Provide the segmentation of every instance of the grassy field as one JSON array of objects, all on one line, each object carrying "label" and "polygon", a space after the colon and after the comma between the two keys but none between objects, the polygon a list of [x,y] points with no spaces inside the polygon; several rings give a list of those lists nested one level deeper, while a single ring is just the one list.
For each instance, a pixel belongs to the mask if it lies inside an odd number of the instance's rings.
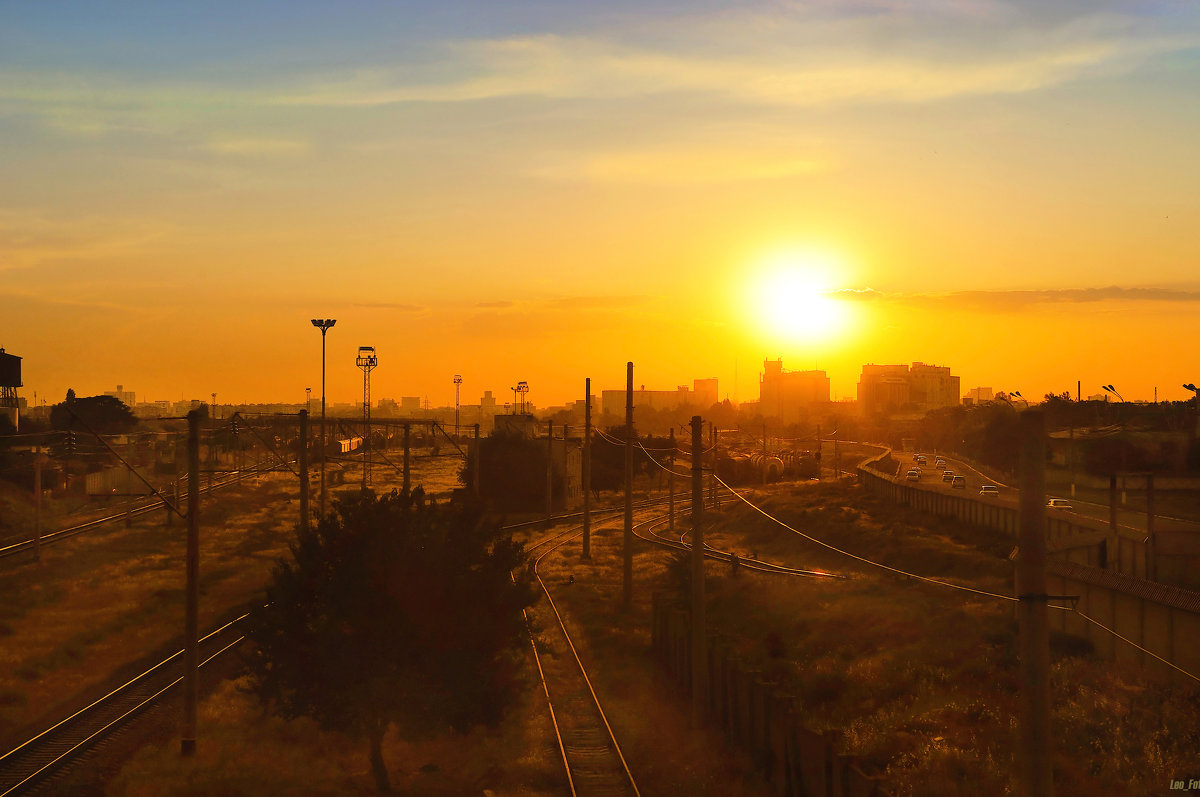
[{"label": "grassy field", "polygon": [[[820,548],[738,503],[717,518],[707,538],[713,545],[766,559],[843,573],[851,577],[837,582],[788,580],[711,567],[709,621],[740,653],[786,693],[798,695],[809,727],[841,732],[846,752],[858,755],[904,795],[1009,794],[1019,685],[1015,652],[1015,622],[1011,603],[899,577]],[[1140,670],[1102,661],[1079,639],[1057,635],[1051,639],[1054,757],[1058,795],[1148,795],[1166,792],[1169,781],[1194,768],[1200,744],[1200,691],[1148,681]],[[759,493],[751,499],[791,526],[857,554],[894,567],[1001,594],[1011,594],[1010,540],[872,500],[850,485],[825,485],[796,492]]]}]

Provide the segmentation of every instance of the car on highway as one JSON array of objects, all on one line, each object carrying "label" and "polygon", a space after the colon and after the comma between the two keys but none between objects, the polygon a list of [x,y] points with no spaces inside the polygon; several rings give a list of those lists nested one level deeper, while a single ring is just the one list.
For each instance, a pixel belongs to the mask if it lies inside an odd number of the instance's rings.
[{"label": "car on highway", "polygon": [[939,458],[935,460],[935,466],[934,464],[935,469],[944,469],[946,466],[946,462],[943,458]]},{"label": "car on highway", "polygon": [[952,470],[944,470],[942,474],[942,480],[946,482],[952,482],[955,476]]},{"label": "car on highway", "polygon": [[919,481],[921,477],[921,471],[918,469],[910,469],[906,474],[906,479],[909,481]]},{"label": "car on highway", "polygon": [[954,475],[952,482],[952,488],[956,488],[965,489],[966,484],[965,481],[965,477],[961,475]]},{"label": "car on highway", "polygon": [[1050,509],[1069,510],[1073,510],[1073,507],[1068,500],[1059,498],[1050,498],[1046,504],[1046,508]]},{"label": "car on highway", "polygon": [[998,487],[995,485],[991,485],[985,484],[980,487],[979,494],[981,496],[998,496],[999,494]]},{"label": "car on highway", "polygon": [[916,464],[923,466],[927,465],[927,458],[923,455],[919,455],[916,459]]}]

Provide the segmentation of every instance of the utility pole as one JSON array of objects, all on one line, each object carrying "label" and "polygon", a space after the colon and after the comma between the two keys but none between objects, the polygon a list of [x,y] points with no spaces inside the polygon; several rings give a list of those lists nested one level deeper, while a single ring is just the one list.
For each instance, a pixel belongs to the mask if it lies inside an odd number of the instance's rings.
[{"label": "utility pole", "polygon": [[623,605],[626,610],[632,609],[632,488],[633,456],[632,445],[634,434],[633,401],[633,361],[627,363],[626,416],[626,432],[624,470],[624,522],[623,545]]},{"label": "utility pole", "polygon": [[310,495],[309,497],[310,488],[308,472],[308,458],[309,426],[308,409],[299,411],[299,443],[298,456],[300,472],[300,523],[303,531],[308,531],[310,523],[309,505]]},{"label": "utility pole", "polygon": [[692,525],[691,579],[692,583],[691,610],[692,718],[694,726],[698,726],[704,718],[704,703],[708,693],[708,687],[705,603],[703,520],[703,487],[702,440],[703,422],[701,416],[693,416],[691,421],[692,433],[692,503],[691,517]]},{"label": "utility pole", "polygon": [[841,471],[840,470],[840,449],[839,445],[840,439],[837,430],[835,430],[834,441],[834,453],[835,463],[834,467],[835,473],[835,481],[840,480]]},{"label": "utility pole", "polygon": [[582,449],[582,459],[583,519],[582,557],[590,560],[590,538],[591,526],[590,509],[591,453],[590,443],[591,429],[591,378],[585,378],[585,405],[584,409],[585,427]]},{"label": "utility pole", "polygon": [[1145,493],[1146,501],[1146,525],[1148,542],[1146,556],[1146,578],[1152,581],[1157,580],[1157,542],[1155,528],[1155,497],[1154,478],[1153,474],[1147,473]]},{"label": "utility pole", "polygon": [[669,516],[669,529],[673,531],[675,527],[675,502],[674,487],[675,465],[675,455],[676,443],[674,426],[670,431],[670,440],[671,450],[669,456],[668,488]]},{"label": "utility pole", "polygon": [[[548,431],[546,483],[545,525],[546,529],[550,529],[552,525],[552,499],[553,477],[553,421],[548,421]],[[565,426],[564,428],[564,438],[565,436]]]},{"label": "utility pole", "polygon": [[40,560],[40,555],[42,531],[42,480],[43,454],[39,451],[34,457],[35,526],[34,547],[34,560]]},{"label": "utility pole", "polygon": [[822,481],[822,447],[821,428],[819,423],[816,428],[816,448],[815,457],[817,465],[817,478],[818,482]]},{"label": "utility pole", "polygon": [[1018,652],[1021,677],[1019,757],[1020,787],[1017,792],[1027,797],[1053,797],[1050,715],[1049,671],[1049,638],[1045,562],[1045,423],[1042,411],[1028,409],[1020,413],[1021,434],[1018,556],[1016,567],[1016,589],[1018,601]]},{"label": "utility pole", "polygon": [[184,724],[181,742],[181,754],[187,756],[194,755],[196,747],[196,718],[198,695],[198,587],[200,476],[200,411],[194,409],[188,413],[188,519],[186,549],[186,580],[184,680]]},{"label": "utility pole", "polygon": [[403,491],[406,495],[410,493],[411,482],[410,475],[410,434],[411,424],[406,422],[404,425],[403,442]]},{"label": "utility pole", "polygon": [[[477,498],[481,497],[480,486],[481,482],[480,477],[480,472],[482,468],[481,457],[480,432],[480,423],[474,424],[474,442],[475,464],[473,475],[473,488]],[[407,474],[407,465],[404,472]]]},{"label": "utility pole", "polygon": [[710,500],[714,510],[719,509],[718,502],[716,484],[715,480],[716,472],[716,427],[711,421],[709,424],[711,456],[711,468],[709,478],[709,486]]},{"label": "utility pole", "polygon": [[763,428],[762,439],[762,463],[761,472],[762,483],[765,487],[767,483],[767,448],[766,427],[766,423],[764,419],[762,430]]}]

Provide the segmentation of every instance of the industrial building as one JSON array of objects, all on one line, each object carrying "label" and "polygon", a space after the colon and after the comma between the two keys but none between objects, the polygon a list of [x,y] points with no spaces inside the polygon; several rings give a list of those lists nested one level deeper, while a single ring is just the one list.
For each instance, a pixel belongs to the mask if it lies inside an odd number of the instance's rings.
[{"label": "industrial building", "polygon": [[[718,402],[718,378],[694,379],[691,390],[685,385],[677,386],[676,390],[646,390],[644,385],[633,391],[633,404],[635,408],[646,408],[658,410],[672,410],[687,406],[705,410]],[[626,403],[626,390],[603,390],[601,394],[601,411],[606,414],[624,416]]]},{"label": "industrial building", "polygon": [[764,369],[760,381],[759,411],[764,418],[776,418],[791,422],[797,419],[804,409],[830,402],[830,380],[825,371],[819,370],[797,371],[787,371],[783,369],[781,358],[774,360],[764,360]]},{"label": "industrial building", "polygon": [[960,378],[951,374],[949,367],[929,365],[915,361],[911,366],[903,365],[884,365],[868,364],[863,366],[858,387],[858,398],[860,409],[867,415],[892,413],[900,411],[927,411],[941,407],[956,406],[960,403]]}]

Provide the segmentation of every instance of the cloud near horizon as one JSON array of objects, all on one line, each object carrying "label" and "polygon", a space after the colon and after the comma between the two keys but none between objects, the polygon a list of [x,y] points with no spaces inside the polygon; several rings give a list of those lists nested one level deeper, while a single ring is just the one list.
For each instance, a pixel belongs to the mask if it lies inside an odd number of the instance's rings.
[{"label": "cloud near horizon", "polygon": [[889,301],[898,303],[941,304],[950,303],[1004,310],[1018,309],[1037,304],[1071,303],[1076,304],[1104,302],[1108,301],[1143,302],[1200,303],[1200,289],[1108,286],[1100,288],[1022,290],[978,290],[937,293],[886,293],[869,288],[861,289],[842,289],[829,292],[830,298],[852,301]]}]

